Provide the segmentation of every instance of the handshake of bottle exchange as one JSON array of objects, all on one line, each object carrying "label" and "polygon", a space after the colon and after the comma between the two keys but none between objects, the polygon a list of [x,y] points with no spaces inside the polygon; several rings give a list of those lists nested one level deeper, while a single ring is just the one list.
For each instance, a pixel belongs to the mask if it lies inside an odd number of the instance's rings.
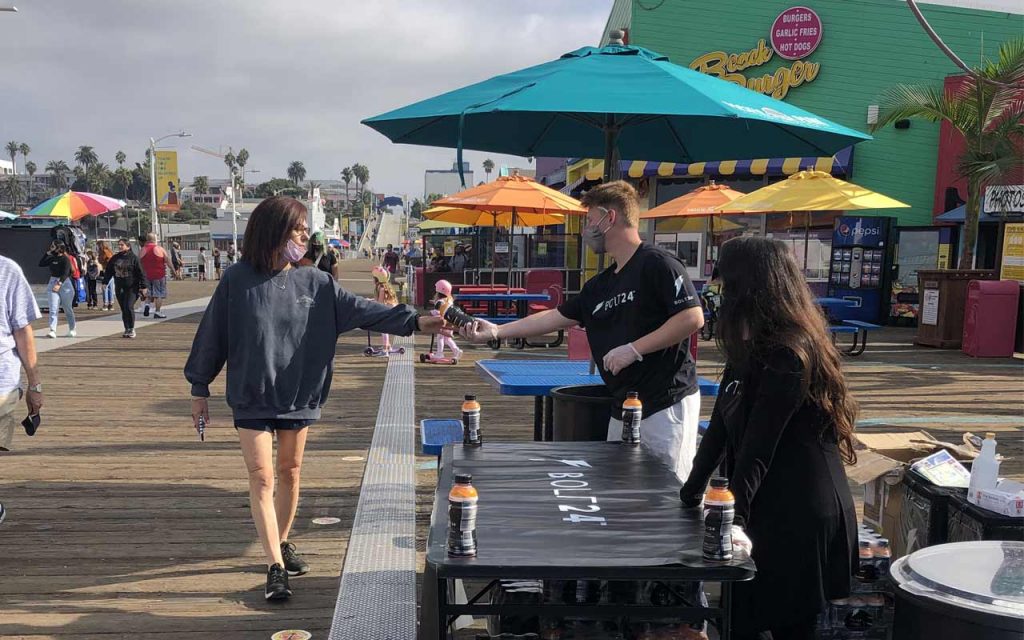
[{"label": "handshake of bottle exchange", "polygon": [[451,298],[446,297],[440,299],[435,302],[434,306],[444,320],[449,324],[460,329],[465,326],[470,325],[476,321],[474,317],[466,313],[456,306]]}]

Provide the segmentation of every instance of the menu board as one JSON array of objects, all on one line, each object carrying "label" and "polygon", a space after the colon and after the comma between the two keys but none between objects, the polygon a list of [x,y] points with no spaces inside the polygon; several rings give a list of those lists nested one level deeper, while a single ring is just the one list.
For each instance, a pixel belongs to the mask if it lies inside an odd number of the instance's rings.
[{"label": "menu board", "polygon": [[939,289],[924,289],[922,297],[920,321],[922,324],[936,326],[938,323]]},{"label": "menu board", "polygon": [[1024,223],[1009,223],[1005,225],[1002,261],[1000,279],[1007,280],[1015,280],[1024,285]]}]

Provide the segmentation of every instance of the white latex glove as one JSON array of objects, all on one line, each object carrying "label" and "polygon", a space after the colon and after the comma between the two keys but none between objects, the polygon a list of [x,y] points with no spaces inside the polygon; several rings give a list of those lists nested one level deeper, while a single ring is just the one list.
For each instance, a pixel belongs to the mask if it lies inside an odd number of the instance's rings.
[{"label": "white latex glove", "polygon": [[734,554],[743,554],[750,556],[752,549],[752,542],[743,529],[743,528],[737,525],[732,525],[731,530],[732,544]]},{"label": "white latex glove", "polygon": [[642,359],[638,351],[633,346],[631,342],[613,349],[606,354],[603,359],[603,367],[615,376],[621,371],[635,362]]},{"label": "white latex glove", "polygon": [[486,320],[477,319],[473,322],[465,325],[458,331],[460,335],[475,344],[479,344],[498,339],[498,326]]}]

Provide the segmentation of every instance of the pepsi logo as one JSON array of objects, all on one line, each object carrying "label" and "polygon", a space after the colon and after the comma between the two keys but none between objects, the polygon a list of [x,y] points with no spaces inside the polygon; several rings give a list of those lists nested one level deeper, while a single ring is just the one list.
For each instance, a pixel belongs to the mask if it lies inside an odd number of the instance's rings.
[{"label": "pepsi logo", "polygon": [[849,236],[850,234],[850,228],[848,224],[842,223],[839,228],[839,231],[842,236]]}]

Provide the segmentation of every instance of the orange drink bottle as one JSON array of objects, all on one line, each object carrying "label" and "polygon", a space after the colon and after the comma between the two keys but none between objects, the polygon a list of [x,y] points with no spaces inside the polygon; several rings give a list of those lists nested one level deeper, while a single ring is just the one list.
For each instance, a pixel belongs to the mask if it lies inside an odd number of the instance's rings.
[{"label": "orange drink bottle", "polygon": [[456,474],[454,483],[449,494],[449,530],[447,546],[449,556],[469,557],[477,555],[477,544],[476,527],[478,494],[476,488],[472,484],[472,474]]},{"label": "orange drink bottle", "polygon": [[464,446],[468,446],[477,447],[482,445],[482,436],[480,423],[481,419],[481,407],[474,394],[466,394],[462,406],[463,442]]},{"label": "orange drink bottle", "polygon": [[627,397],[623,404],[622,413],[622,435],[621,440],[622,444],[639,445],[641,440],[640,425],[642,418],[642,404],[638,397],[638,393],[634,391],[627,392]]},{"label": "orange drink bottle", "polygon": [[733,558],[731,529],[735,513],[735,497],[729,489],[727,478],[711,478],[710,487],[705,495],[704,508],[704,520],[705,528],[703,542],[703,556],[706,561],[729,561]]}]

